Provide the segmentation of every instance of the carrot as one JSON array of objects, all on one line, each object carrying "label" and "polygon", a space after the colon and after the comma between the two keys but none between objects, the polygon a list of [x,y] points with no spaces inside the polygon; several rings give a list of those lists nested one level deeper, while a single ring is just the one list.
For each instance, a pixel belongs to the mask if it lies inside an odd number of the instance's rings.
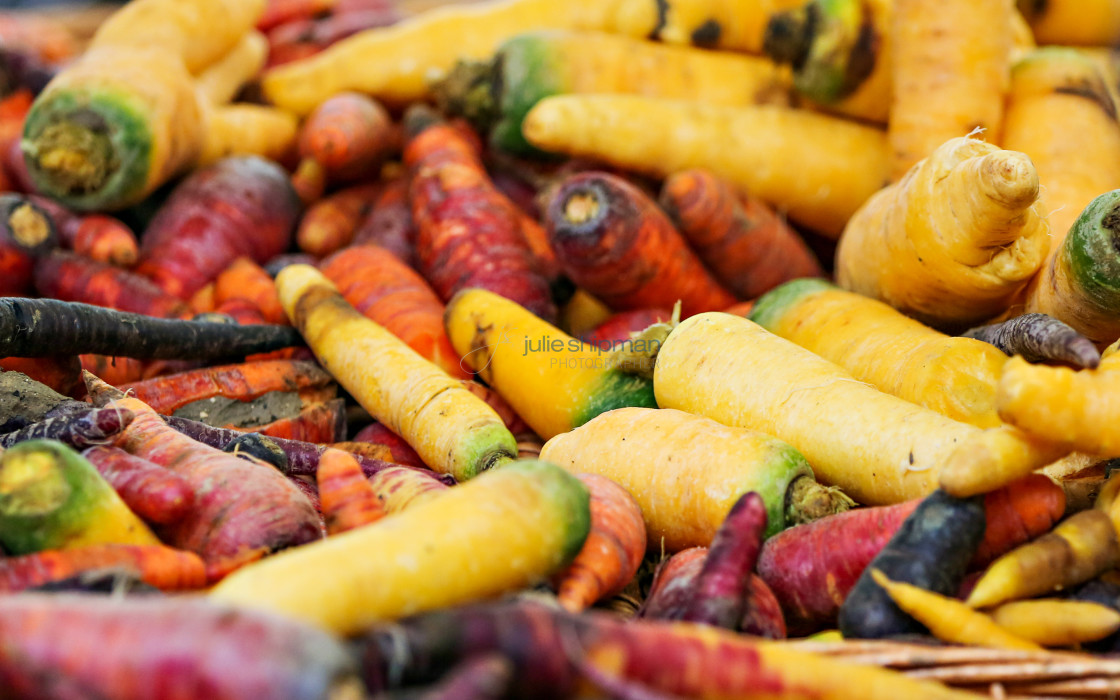
[{"label": "carrot", "polygon": [[213,298],[216,306],[236,299],[248,301],[255,310],[259,311],[264,321],[270,324],[287,325],[288,321],[279,300],[272,277],[257,263],[247,257],[241,257],[236,259],[214,279]]},{"label": "carrot", "polygon": [[[945,326],[981,323],[1007,309],[1042,265],[1048,247],[1046,219],[1037,204],[1041,181],[1028,155],[1004,150],[975,139],[960,137],[943,143],[900,181],[878,192],[850,219],[836,254],[836,279],[841,287],[881,300],[932,326]],[[928,209],[935,212],[928,217],[910,216],[909,212]]]},{"label": "carrot", "polygon": [[985,428],[1001,425],[995,406],[996,387],[1007,356],[996,348],[973,339],[955,338],[930,328],[883,302],[839,288],[824,280],[804,279],[787,282],[760,297],[747,317],[762,327],[833,362],[882,391],[926,407],[956,420]]},{"label": "carrot", "polygon": [[172,523],[185,517],[194,505],[195,495],[189,483],[180,475],[115,447],[101,445],[83,449],[82,456],[89,461],[114,489],[129,508],[147,522],[158,524]]},{"label": "carrot", "polygon": [[[351,92],[342,92],[323,101],[308,117],[301,127],[298,146],[301,162],[299,168],[315,167],[323,169],[327,183],[358,179],[377,174],[376,169],[395,146],[390,116],[381,104],[367,96]],[[295,177],[300,178],[298,168]]]},{"label": "carrot", "polygon": [[427,468],[420,456],[409,446],[407,442],[380,422],[375,421],[357,432],[352,439],[359,443],[368,443],[380,447],[387,448],[391,456],[387,461],[419,468]]},{"label": "carrot", "polygon": [[657,39],[672,44],[692,45],[707,48],[727,49],[755,54],[761,53],[764,46],[764,34],[769,20],[778,12],[800,6],[805,0],[756,0],[713,3],[702,0],[669,0],[659,7],[659,24],[654,34]]},{"label": "carrot", "polygon": [[[630,8],[616,2],[577,2],[560,6],[546,0],[500,0],[467,6],[443,7],[403,21],[391,27],[366,30],[314,56],[266,72],[261,85],[269,102],[300,114],[307,114],[331,95],[350,90],[363,92],[398,105],[415,101],[429,94],[430,81],[449,71],[458,60],[487,58],[504,40],[520,32],[544,28],[612,31],[638,37],[648,35],[657,23],[656,8],[646,3]],[[364,66],[363,70],[352,70],[351,66]]]},{"label": "carrot", "polygon": [[998,624],[988,616],[972,609],[960,601],[932,592],[911,584],[892,581],[876,567],[871,570],[871,578],[886,591],[892,601],[908,614],[929,628],[932,635],[946,642],[991,648],[1030,651],[1041,651],[1041,646],[1032,641],[1018,636]]},{"label": "carrot", "polygon": [[[481,379],[498,392],[521,418],[543,439],[567,432],[604,412],[623,406],[655,407],[651,383],[648,379],[624,373],[611,364],[609,355],[568,336],[527,309],[497,294],[479,288],[459,292],[448,305],[445,318],[449,337],[465,368],[476,371]],[[647,342],[633,344],[643,350]]]},{"label": "carrot", "polygon": [[1062,488],[1047,477],[1040,474],[1032,474],[985,495],[986,528],[984,537],[974,555],[970,566],[974,568],[984,566],[1019,545],[1049,531],[1061,518],[1066,508],[1066,497]]},{"label": "carrot", "polygon": [[653,620],[680,620],[690,603],[695,591],[696,578],[703,567],[709,551],[708,547],[699,546],[683,549],[660,561],[656,567],[650,588],[637,613],[637,617]]},{"label": "carrot", "polygon": [[247,256],[261,264],[289,248],[299,205],[283,170],[275,164],[253,156],[226,159],[194,172],[176,187],[146,230],[141,247],[142,255],[137,271],[151,278],[168,293],[185,299],[214,278],[239,256]]},{"label": "carrot", "polygon": [[662,308],[648,308],[622,312],[614,313],[585,333],[581,334],[580,340],[589,345],[605,350],[618,347],[632,339],[632,334],[642,332],[653,324],[669,322],[672,317],[672,311]]},{"label": "carrot", "polygon": [[459,356],[452,347],[443,324],[444,304],[423,278],[388,250],[370,245],[360,245],[345,249],[323,261],[319,269],[338,289],[347,302],[367,318],[380,325],[399,338],[417,353],[454,377],[465,378],[469,376],[460,363]]},{"label": "carrot", "polygon": [[19,195],[7,193],[0,195],[0,296],[21,296],[30,291],[33,271],[38,258],[52,250],[57,244],[57,233],[48,213],[36,204]]},{"label": "carrot", "polygon": [[411,267],[416,268],[418,264],[415,247],[416,233],[408,197],[411,179],[406,175],[402,175],[385,182],[379,194],[373,201],[369,212],[365,219],[360,222],[353,235],[353,245],[375,244],[391,252]]},{"label": "carrot", "polygon": [[35,358],[5,357],[0,359],[0,370],[20,372],[64,395],[78,397],[82,396],[81,381],[82,364],[78,357],[70,355]]},{"label": "carrot", "polygon": [[[401,14],[392,3],[382,3],[363,8],[359,7],[345,11],[338,10],[321,17],[311,18],[286,23],[271,30],[268,35],[272,52],[286,55],[297,54],[298,59],[319,53],[335,43],[367,29],[390,26],[401,20]],[[283,55],[280,60],[270,61],[269,68],[287,61]]]},{"label": "carrot", "polygon": [[375,522],[384,516],[386,512],[377,497],[376,491],[364,477],[356,459],[341,450],[329,449],[322,454],[316,477],[328,534],[335,535]]},{"label": "carrot", "polygon": [[237,43],[197,75],[196,88],[215,105],[223,105],[234,100],[245,85],[257,76],[266,63],[268,48],[268,42],[264,35],[257,31],[249,30],[240,37]]},{"label": "carrot", "polygon": [[156,545],[92,544],[74,549],[44,550],[23,556],[0,559],[0,591],[11,593],[67,579],[80,574],[104,570],[129,572],[145,583],[166,591],[200,589],[206,584],[204,563],[193,553]]},{"label": "carrot", "polygon": [[552,578],[560,606],[572,612],[578,612],[603,599],[619,593],[636,575],[646,550],[646,533],[640,508],[628,492],[611,480],[594,474],[577,474],[578,478],[588,490],[590,497],[590,531],[581,549],[569,566]]},{"label": "carrot", "polygon": [[513,662],[506,656],[499,654],[484,654],[467,658],[443,674],[438,682],[427,688],[419,697],[423,700],[455,700],[466,697],[476,700],[501,700],[507,697],[513,674]]},{"label": "carrot", "polygon": [[[277,287],[285,310],[315,352],[320,362],[372,416],[403,437],[431,468],[463,480],[508,460],[516,453],[516,442],[493,409],[471,394],[455,380],[376,323],[362,315],[342,297],[326,277],[308,266],[289,266],[277,278]],[[371,365],[367,359],[375,352],[381,361]]]},{"label": "carrot", "polygon": [[1114,633],[1120,628],[1120,613],[1101,604],[1083,601],[1052,599],[1039,599],[1004,603],[990,612],[995,623],[1017,636],[1044,646],[1070,646],[1097,641]]},{"label": "carrot", "polygon": [[531,435],[533,431],[496,390],[477,381],[469,379],[460,380],[464,387],[487,403],[502,419],[508,430],[520,439],[522,436]]},{"label": "carrot", "polygon": [[[255,695],[282,700],[339,697],[361,692],[353,673],[354,664],[339,639],[292,620],[216,605],[199,596],[102,596],[28,593],[0,598],[0,649],[0,674],[11,693],[23,697],[43,697],[62,692],[132,700],[163,695],[171,688],[205,688],[207,697],[224,700]],[[97,649],[98,663],[92,665],[76,650]],[[71,641],[63,648],[45,641],[63,636]]]},{"label": "carrot", "polygon": [[206,135],[199,154],[194,163],[195,167],[206,167],[227,158],[255,156],[274,161],[287,161],[294,151],[298,129],[297,119],[291,113],[272,107],[255,104],[243,103],[213,108],[206,118]]},{"label": "carrot", "polygon": [[132,413],[126,410],[108,409],[96,409],[92,407],[83,412],[76,412],[63,416],[48,418],[15,431],[0,435],[0,447],[10,447],[23,442],[35,440],[48,440],[57,441],[79,450],[94,445],[111,442],[113,438],[125,429],[134,417]]},{"label": "carrot", "polygon": [[935,593],[955,595],[965,575],[967,565],[982,539],[985,528],[985,511],[982,498],[956,499],[938,490],[926,498],[914,509],[884,547],[864,570],[839,609],[839,628],[846,638],[878,638],[923,631],[922,626],[908,616],[873,578],[872,572],[878,570],[897,581],[909,583]]},{"label": "carrot", "polygon": [[679,298],[684,316],[725,308],[735,302],[734,297],[714,280],[657,204],[624,179],[604,172],[591,171],[577,174],[562,181],[552,195],[545,218],[550,241],[564,270],[573,282],[617,310],[673,305]]},{"label": "carrot", "polygon": [[1092,369],[1097,367],[1100,361],[1100,353],[1093,342],[1066,324],[1051,316],[1040,313],[1029,313],[1001,322],[976,327],[961,333],[963,337],[978,339],[991,344],[1007,355],[1021,355],[1027,362],[1040,363],[1054,362],[1067,364],[1079,369]]},{"label": "carrot", "polygon": [[1040,44],[1064,44],[1098,46],[1113,45],[1120,37],[1120,20],[1116,15],[1116,4],[1111,0],[1093,0],[1078,2],[1066,0],[1034,0],[1030,2],[1023,1],[1018,3]]},{"label": "carrot", "polygon": [[346,408],[344,399],[338,398],[306,405],[295,416],[281,417],[261,425],[249,425],[250,421],[240,422],[240,425],[233,423],[226,423],[221,427],[229,427],[236,430],[258,432],[265,436],[314,443],[336,443],[346,435]]},{"label": "carrot", "polygon": [[1084,582],[1115,566],[1120,560],[1120,545],[1117,541],[1117,533],[1108,514],[1099,510],[1085,510],[1068,517],[1049,533],[1004,555],[995,561],[976,584],[966,601],[969,606],[976,608],[990,607],[1011,600],[1027,598],[1045,594]]},{"label": "carrot", "polygon": [[594,93],[637,94],[726,105],[747,105],[765,103],[789,104],[789,75],[767,58],[727,52],[714,52],[600,32],[545,30],[518,34],[502,43],[485,61],[461,61],[433,88],[438,104],[448,113],[465,116],[498,149],[523,156],[538,153],[527,143],[521,131],[523,117],[536,102],[550,95]]},{"label": "carrot", "polygon": [[998,144],[1004,111],[1004,97],[1009,87],[1012,38],[1012,3],[1001,0],[968,1],[940,6],[935,12],[918,0],[895,0],[892,5],[890,28],[892,94],[888,124],[892,179],[898,181],[918,162],[928,157],[947,140],[962,137],[980,128],[991,142]]},{"label": "carrot", "polygon": [[373,488],[381,505],[386,513],[396,513],[439,495],[449,488],[447,484],[432,478],[422,470],[393,465],[385,467],[367,478]]},{"label": "carrot", "polygon": [[140,400],[129,397],[87,374],[87,387],[95,405],[111,405],[132,410],[137,416],[115,444],[134,455],[170,469],[186,478],[195,491],[195,508],[184,518],[164,528],[165,541],[174,546],[198,553],[206,562],[208,580],[217,580],[236,568],[276,550],[309,542],[320,537],[318,518],[307,499],[278,472],[271,467],[253,464],[199,443],[174,430],[154,411]]},{"label": "carrot", "polygon": [[57,251],[38,259],[33,271],[35,288],[41,294],[56,300],[82,303],[147,316],[166,318],[186,318],[190,311],[182,300],[165,292],[149,279],[135,272],[68,251]]},{"label": "carrot", "polygon": [[272,258],[262,265],[264,268],[273,278],[285,267],[292,264],[307,264],[315,267],[319,263],[319,259],[315,256],[304,253],[285,253]]},{"label": "carrot", "polygon": [[369,458],[387,462],[394,462],[392,451],[388,446],[372,442],[356,441],[349,441],[345,440],[331,443],[327,446],[348,452],[354,455],[364,456]]},{"label": "carrot", "polygon": [[[445,303],[459,290],[471,287],[487,289],[519,303],[548,321],[554,320],[557,312],[546,280],[539,270],[539,264],[521,233],[521,219],[516,207],[493,186],[474,146],[450,125],[439,121],[415,107],[405,119],[409,135],[403,158],[411,173],[410,190],[411,208],[418,235],[417,248],[420,270]],[[461,235],[464,230],[472,231],[470,236]]]},{"label": "carrot", "polygon": [[[630,493],[641,507],[650,547],[676,551],[693,546],[709,546],[732,505],[745,492],[756,491],[762,496],[768,513],[767,537],[794,523],[807,521],[847,509],[852,502],[840,493],[817,484],[806,460],[789,445],[762,433],[740,428],[731,428],[702,417],[668,409],[620,408],[602,414],[574,430],[552,437],[541,451],[541,459],[552,461],[574,473],[594,473],[614,480]],[[679,489],[680,483],[695,483],[697,488]]]},{"label": "carrot", "polygon": [[70,211],[50,198],[34,195],[28,198],[49,214],[59,237],[59,243],[79,254],[97,261],[128,268],[136,262],[139,252],[139,245],[135,235],[130,228],[118,219],[109,216],[97,214],[79,215]]},{"label": "carrot", "polygon": [[[352,634],[377,621],[394,619],[412,613],[469,602],[519,588],[539,577],[548,576],[567,564],[577,554],[589,532],[589,493],[577,479],[548,463],[528,461],[510,464],[369,526],[276,556],[232,574],[212,590],[211,599],[294,615],[342,634]],[[304,581],[307,573],[328,568],[335,573],[308,600]],[[382,561],[403,562],[406,558],[412,562],[409,566],[383,566]],[[473,575],[447,578],[469,565]],[[360,556],[370,551],[379,553],[378,557]]]},{"label": "carrot", "polygon": [[376,182],[351,186],[328,196],[312,204],[298,225],[296,236],[297,247],[315,256],[324,257],[351,245],[357,228],[371,210],[373,202],[381,188],[381,184]]},{"label": "carrot", "polygon": [[128,508],[91,464],[70,447],[54,440],[30,440],[5,449],[0,457],[0,545],[10,554],[25,554],[47,549],[69,549],[94,544],[127,544],[154,545],[160,542],[147,526]]},{"label": "carrot", "polygon": [[114,386],[144,379],[149,364],[132,358],[95,354],[80,354],[79,357],[81,369],[88,371]]},{"label": "carrot", "polygon": [[[694,168],[706,169],[788,213],[791,219],[835,240],[848,220],[887,180],[887,148],[885,136],[879,129],[815,113],[772,106],[729,107],[658,98],[621,95],[565,95],[542,99],[525,117],[523,131],[530,144],[547,151],[595,159],[643,173],[664,176]],[[776,163],[799,163],[797,168],[775,168]]]}]

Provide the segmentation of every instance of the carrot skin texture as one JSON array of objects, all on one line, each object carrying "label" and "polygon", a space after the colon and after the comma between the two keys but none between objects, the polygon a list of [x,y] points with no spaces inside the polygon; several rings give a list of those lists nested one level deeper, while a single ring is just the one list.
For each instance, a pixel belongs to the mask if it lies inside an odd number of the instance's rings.
[{"label": "carrot skin texture", "polygon": [[365,219],[360,222],[354,233],[353,245],[374,244],[390,251],[400,259],[414,269],[418,267],[416,248],[417,234],[409,201],[410,178],[405,173],[385,183],[379,195],[373,200],[371,208]]},{"label": "carrot skin texture", "polygon": [[422,469],[427,469],[423,461],[411,446],[399,436],[381,423],[376,421],[356,432],[352,439],[356,442],[364,442],[385,447],[389,450],[392,457],[392,462]]},{"label": "carrot skin texture", "polygon": [[7,448],[29,440],[57,440],[79,450],[95,445],[107,443],[126,428],[134,417],[132,411],[112,409],[91,409],[84,412],[49,418],[16,431],[0,435],[0,448]]},{"label": "carrot skin texture", "polygon": [[362,177],[375,172],[375,168],[394,146],[392,123],[389,114],[381,104],[366,95],[352,92],[341,92],[322,102],[308,117],[301,129],[298,147],[300,158],[316,161],[326,172],[328,181],[343,181]]},{"label": "carrot skin texture", "polygon": [[963,337],[975,338],[992,344],[1008,355],[1021,355],[1029,362],[1060,362],[1084,369],[1093,369],[1100,363],[1100,352],[1091,340],[1056,318],[1043,313],[1028,313],[998,323],[975,327],[963,333]]},{"label": "carrot skin texture", "polygon": [[296,416],[281,418],[260,426],[239,426],[228,424],[222,426],[245,432],[259,433],[270,438],[280,438],[311,443],[334,443],[345,437],[346,431],[345,400],[341,398],[327,400],[305,406]]},{"label": "carrot skin texture", "polygon": [[324,257],[350,245],[354,238],[357,228],[370,212],[382,185],[378,182],[352,186],[329,195],[310,205],[298,224],[296,235],[296,245],[302,251],[320,257]]},{"label": "carrot skin texture", "polygon": [[186,516],[194,505],[194,490],[184,478],[175,472],[133,455],[120,448],[106,445],[100,445],[86,448],[82,454],[117,492],[130,509],[149,523],[166,524],[174,522]]},{"label": "carrot skin texture", "polygon": [[128,545],[104,544],[64,550],[45,550],[28,555],[0,559],[0,592],[11,593],[72,577],[85,572],[105,569],[125,571],[136,574],[140,581],[164,590],[186,590],[202,588],[206,583],[205,565],[196,554],[158,545]]},{"label": "carrot skin texture", "polygon": [[[47,678],[83,692],[67,697],[98,696],[131,700],[177,696],[173,689],[205,689],[206,696],[215,700],[254,697],[296,700],[330,697],[331,689],[352,677],[353,663],[338,639],[292,620],[216,605],[198,596],[173,598],[141,596],[112,598],[85,595],[27,593],[0,598],[0,649],[0,680],[19,697],[52,697],[56,688],[43,680]],[[99,650],[96,665],[72,651],[85,647]],[[65,636],[73,646],[61,647],[49,640]],[[193,653],[183,654],[200,640],[209,642]]]},{"label": "carrot skin texture", "polygon": [[34,272],[35,287],[40,294],[58,300],[82,303],[160,318],[186,318],[190,310],[182,300],[165,292],[149,279],[135,272],[85,257],[72,252],[57,251],[37,261]]},{"label": "carrot skin texture", "polygon": [[288,320],[279,301],[272,276],[256,262],[246,257],[235,259],[215,280],[213,291],[215,305],[220,305],[234,299],[246,300],[260,313],[266,323],[280,325],[288,325]]},{"label": "carrot skin texture", "polygon": [[736,302],[734,296],[716,282],[655,202],[623,178],[603,172],[591,171],[574,175],[561,182],[552,196],[545,218],[550,242],[560,264],[571,281],[617,310],[671,306],[679,299],[682,303],[682,317],[702,312],[723,309]]},{"label": "carrot skin texture", "polygon": [[212,280],[235,259],[244,255],[261,264],[289,249],[300,206],[298,198],[290,186],[286,172],[276,164],[254,155],[227,158],[194,172],[175,188],[146,230],[141,243],[141,260],[136,269],[170,294],[184,300]]},{"label": "carrot skin texture", "polygon": [[336,449],[328,449],[322,455],[316,476],[322,511],[325,519],[328,535],[334,535],[375,522],[386,514],[374,489],[364,477],[359,464],[353,456]]},{"label": "carrot skin texture", "polygon": [[863,572],[841,606],[839,613],[839,628],[846,638],[880,638],[911,633],[922,633],[924,628],[898,607],[883,588],[872,579],[871,570],[879,569],[893,580],[912,584],[946,596],[955,595],[964,577],[968,563],[982,539],[985,526],[985,514],[982,498],[957,499],[937,490],[921,502]]}]

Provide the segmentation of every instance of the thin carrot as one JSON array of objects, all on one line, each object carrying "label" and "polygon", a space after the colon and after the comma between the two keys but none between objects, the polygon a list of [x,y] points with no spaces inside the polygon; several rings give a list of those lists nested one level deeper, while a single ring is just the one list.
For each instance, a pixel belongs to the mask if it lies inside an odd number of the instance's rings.
[{"label": "thin carrot", "polygon": [[363,476],[361,469],[354,457],[340,450],[328,449],[322,454],[316,477],[322,510],[329,535],[334,535],[378,521],[386,512],[378,498],[375,490]]},{"label": "thin carrot", "polygon": [[646,532],[640,508],[629,493],[610,479],[592,474],[576,474],[577,478],[586,486],[590,494],[591,528],[582,548],[570,565],[552,579],[560,605],[572,612],[583,610],[599,600],[620,592],[635,576],[646,552]]},{"label": "thin carrot", "polygon": [[1120,612],[1101,604],[1087,601],[1056,599],[1036,599],[1034,600],[1009,602],[995,608],[990,614],[995,623],[1016,635],[1045,646],[1074,646],[1096,641],[1113,634],[1120,628]]},{"label": "thin carrot", "polygon": [[444,305],[424,279],[388,250],[373,245],[361,245],[348,248],[323,261],[319,269],[338,289],[347,302],[365,316],[392,333],[420,355],[445,371],[452,377],[465,378],[470,377],[460,363],[459,356],[451,346],[443,323]]},{"label": "thin carrot", "polygon": [[1020,355],[1029,362],[1062,362],[1080,369],[1093,369],[1100,363],[1100,353],[1092,341],[1061,321],[1046,314],[1038,313],[1029,313],[1014,317],[1006,321],[979,326],[964,332],[962,336],[982,340],[993,345],[1008,355]]},{"label": "thin carrot", "polygon": [[[322,102],[309,116],[301,128],[298,149],[301,160],[300,168],[309,167],[322,168],[326,183],[346,181],[375,175],[377,166],[396,145],[390,116],[381,104],[367,96],[351,92],[341,92]],[[299,179],[299,169],[294,178]]]},{"label": "thin carrot", "polygon": [[76,302],[154,317],[169,318],[186,318],[190,312],[186,304],[179,298],[167,293],[148,278],[132,271],[67,251],[55,251],[37,261],[34,271],[35,287],[40,294],[62,301]]},{"label": "thin carrot", "polygon": [[763,201],[748,194],[737,194],[728,182],[707,171],[694,169],[674,174],[664,182],[660,195],[660,203],[703,262],[718,280],[741,299],[752,299],[788,280],[801,277],[822,277],[824,273],[814,254],[796,232]]},{"label": "thin carrot", "polygon": [[71,549],[45,550],[17,557],[0,558],[0,591],[10,593],[69,578],[87,572],[105,570],[130,572],[145,583],[166,591],[200,589],[206,585],[205,564],[196,554],[155,544],[148,545],[100,544]]},{"label": "thin carrot", "polygon": [[119,448],[105,445],[86,448],[82,454],[117,492],[129,508],[148,522],[160,524],[172,523],[186,516],[194,505],[195,495],[191,486],[181,475],[139,457],[134,456]]},{"label": "thin carrot", "polygon": [[247,300],[261,315],[265,322],[272,324],[287,325],[288,320],[280,304],[273,279],[261,266],[248,257],[240,257],[232,262],[215,280],[213,290],[213,299],[215,307],[233,299]]},{"label": "thin carrot", "polygon": [[350,186],[313,203],[301,219],[296,232],[296,243],[300,250],[323,258],[349,245],[353,240],[357,228],[369,213],[382,186],[378,181]]},{"label": "thin carrot", "polygon": [[367,217],[358,225],[353,236],[353,245],[374,244],[387,249],[411,267],[416,268],[418,264],[416,253],[416,241],[417,235],[409,201],[410,179],[406,172],[385,182],[379,195],[374,199]]}]

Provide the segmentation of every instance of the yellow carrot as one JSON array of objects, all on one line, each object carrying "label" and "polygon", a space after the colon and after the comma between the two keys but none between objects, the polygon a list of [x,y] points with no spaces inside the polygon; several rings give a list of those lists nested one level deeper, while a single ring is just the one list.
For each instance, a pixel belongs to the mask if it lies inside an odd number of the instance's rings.
[{"label": "yellow carrot", "polygon": [[1039,651],[1043,648],[1034,642],[1016,635],[999,625],[987,615],[976,611],[959,601],[906,583],[890,581],[879,569],[874,569],[871,574],[874,580],[885,589],[892,600],[904,611],[926,626],[934,636],[946,642],[1002,649],[1030,651]]},{"label": "yellow carrot", "polygon": [[201,151],[195,163],[199,168],[228,156],[241,155],[258,155],[273,160],[283,160],[295,147],[298,135],[298,121],[294,115],[283,110],[261,105],[239,104],[218,107],[207,111],[206,132]]},{"label": "yellow carrot", "polygon": [[1084,601],[1057,599],[1039,599],[1004,603],[990,612],[995,623],[1017,636],[1044,646],[1069,646],[1099,640],[1120,629],[1120,612],[1100,604]]},{"label": "yellow carrot", "polygon": [[657,38],[667,43],[692,45],[733,50],[756,54],[762,51],[767,24],[775,13],[800,6],[805,0],[666,0],[660,4],[663,20],[656,34]]},{"label": "yellow carrot", "polygon": [[286,266],[276,278],[277,290],[286,313],[325,367],[374,418],[407,441],[429,467],[465,480],[489,468],[500,465],[516,455],[516,441],[495,411],[455,380],[386,330],[351,307],[327,278],[311,266],[302,264]]},{"label": "yellow carrot", "polygon": [[224,104],[230,102],[247,82],[256,76],[265,65],[269,47],[267,39],[260,32],[250,31],[243,36],[238,44],[231,49],[226,55],[211,65],[199,75],[196,81],[199,90],[214,104]]},{"label": "yellow carrot", "polygon": [[625,168],[660,176],[694,168],[704,168],[785,211],[794,220],[835,239],[854,212],[887,182],[887,146],[884,132],[876,128],[817,113],[774,106],[728,107],[629,95],[566,95],[546,98],[530,110],[523,123],[523,134],[531,144],[544,150],[600,160]]},{"label": "yellow carrot", "polygon": [[1050,0],[1025,2],[1021,0],[1018,4],[1024,9],[1027,20],[1039,43],[1048,44],[1065,44],[1091,46],[1110,46],[1120,40],[1120,3],[1116,0]]}]

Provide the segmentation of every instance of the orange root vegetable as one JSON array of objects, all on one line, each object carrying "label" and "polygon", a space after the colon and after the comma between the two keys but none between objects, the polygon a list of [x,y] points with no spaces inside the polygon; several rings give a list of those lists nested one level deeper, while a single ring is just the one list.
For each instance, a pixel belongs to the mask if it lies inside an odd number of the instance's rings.
[{"label": "orange root vegetable", "polygon": [[355,458],[345,452],[335,449],[328,449],[322,454],[316,476],[322,511],[325,519],[328,535],[334,535],[372,523],[383,517],[386,512],[378,498],[377,492],[365,478]]},{"label": "orange root vegetable", "polygon": [[969,567],[974,569],[982,567],[1016,547],[1050,531],[1061,519],[1066,509],[1067,499],[1062,487],[1049,478],[1041,474],[1031,474],[985,495],[986,528],[984,536],[973,557]]},{"label": "orange root vegetable", "polygon": [[195,496],[193,489],[186,479],[177,473],[115,447],[103,445],[86,448],[82,454],[117,492],[126,505],[134,512],[149,523],[164,524],[172,523],[185,517],[194,506]]},{"label": "orange root vegetable", "polygon": [[56,247],[58,238],[53,222],[48,213],[34,203],[17,194],[5,193],[0,195],[0,296],[22,296],[30,293],[33,274],[38,260]]},{"label": "orange root vegetable", "polygon": [[453,377],[466,378],[470,375],[463,367],[448,338],[443,322],[444,304],[423,278],[388,250],[373,245],[361,245],[344,249],[323,262],[319,269],[338,289],[342,295],[355,309],[399,338],[412,349]]},{"label": "orange root vegetable", "polygon": [[388,250],[411,267],[415,268],[419,265],[416,256],[416,233],[409,201],[410,178],[406,174],[394,178],[385,183],[380,193],[374,200],[367,216],[356,228],[353,238],[353,245],[374,244]]},{"label": "orange root vegetable", "polygon": [[898,182],[873,195],[849,221],[836,252],[836,278],[839,286],[883,301],[933,327],[970,326],[992,318],[1007,309],[1041,266],[1049,248],[1048,229],[1044,212],[1038,203],[1041,181],[1028,155],[1002,149],[972,138],[961,137],[947,140]]},{"label": "orange root vegetable", "polygon": [[222,426],[245,432],[259,433],[269,437],[317,444],[338,442],[346,433],[345,399],[339,398],[304,406],[296,416],[280,418],[260,426],[237,426],[230,424]]},{"label": "orange root vegetable", "polygon": [[140,360],[122,356],[111,356],[99,354],[81,354],[79,358],[82,370],[87,371],[111,385],[116,386],[144,379],[148,364]]},{"label": "orange root vegetable", "polygon": [[233,261],[215,280],[213,290],[213,299],[215,306],[237,299],[248,301],[261,315],[266,322],[271,324],[288,325],[288,320],[280,303],[273,279],[261,266],[248,257],[242,257]]},{"label": "orange root vegetable", "polygon": [[379,182],[352,186],[330,195],[311,205],[301,219],[296,232],[296,243],[300,250],[319,257],[325,257],[349,245],[353,240],[357,228],[368,215],[382,186]]},{"label": "orange root vegetable", "polygon": [[583,546],[570,565],[553,578],[559,604],[571,612],[578,612],[605,598],[619,593],[635,576],[646,552],[646,532],[640,509],[631,495],[612,480],[593,474],[578,474],[577,478],[586,486],[590,494],[591,529]]},{"label": "orange root vegetable", "polygon": [[891,14],[890,37],[893,90],[888,122],[888,136],[892,158],[892,179],[898,181],[914,165],[929,156],[947,140],[967,136],[978,128],[985,129],[984,138],[998,144],[1010,72],[1013,4],[1007,0],[958,0],[939,5],[936,10],[919,0],[894,0]]},{"label": "orange root vegetable", "polygon": [[319,518],[308,499],[278,471],[271,467],[252,463],[195,441],[172,428],[151,408],[137,399],[129,397],[87,374],[87,388],[95,404],[116,406],[133,410],[137,416],[115,444],[131,453],[172,470],[187,479],[194,489],[196,505],[183,519],[166,527],[164,531],[165,542],[198,553],[206,562],[208,580],[217,580],[240,566],[260,558],[273,551],[320,539]]},{"label": "orange root vegetable", "polygon": [[69,355],[34,358],[12,357],[0,358],[0,370],[20,372],[49,387],[60,394],[77,398],[84,392],[80,387],[82,364],[78,356]]},{"label": "orange root vegetable", "polygon": [[399,436],[381,423],[376,421],[357,432],[352,439],[357,442],[362,442],[384,447],[389,450],[391,457],[388,461],[418,468],[427,469],[419,455]]},{"label": "orange root vegetable", "polygon": [[1069,517],[1048,533],[1007,553],[994,562],[976,584],[965,602],[975,608],[989,607],[1008,601],[1046,594],[1087,581],[1120,564],[1120,544],[1117,539],[1117,532],[1107,512],[1094,509],[1079,512]]},{"label": "orange root vegetable", "polygon": [[322,102],[308,117],[301,128],[298,149],[302,162],[313,161],[325,171],[327,183],[338,182],[375,175],[382,160],[397,146],[391,118],[383,106],[368,96],[350,92],[341,92]]},{"label": "orange root vegetable", "polygon": [[726,308],[736,301],[732,294],[716,282],[655,202],[626,180],[605,172],[592,171],[577,174],[562,181],[553,192],[545,219],[550,241],[562,268],[574,283],[617,310],[653,307],[672,307],[679,299],[683,316]]},{"label": "orange root vegetable", "polygon": [[77,302],[160,318],[186,318],[190,313],[186,304],[180,299],[167,293],[146,277],[131,271],[69,252],[56,251],[37,262],[34,272],[35,286],[39,293],[54,299]]},{"label": "orange root vegetable", "polygon": [[688,242],[718,281],[742,299],[752,299],[789,280],[802,277],[822,277],[824,273],[814,254],[796,232],[764,202],[748,194],[740,195],[725,181],[705,170],[689,170],[671,175],[662,185],[660,203]]},{"label": "orange root vegetable", "polygon": [[70,211],[50,198],[32,195],[30,199],[50,214],[59,235],[59,243],[78,254],[96,261],[129,268],[136,262],[139,254],[139,245],[136,237],[130,228],[118,219],[100,214],[90,214],[80,215]]},{"label": "orange root vegetable", "polygon": [[0,558],[0,592],[12,593],[94,571],[120,571],[135,575],[140,580],[159,589],[170,591],[200,589],[206,585],[205,565],[196,554],[159,545],[100,544],[73,549],[47,550],[18,557]]},{"label": "orange root vegetable", "polygon": [[389,466],[368,477],[368,481],[373,488],[380,503],[386,513],[395,513],[439,495],[449,488],[447,484],[430,477],[420,470],[394,466]]},{"label": "orange root vegetable", "polygon": [[540,272],[539,264],[521,231],[521,213],[491,182],[475,146],[452,125],[440,122],[421,110],[414,110],[405,118],[410,137],[405,148],[404,159],[411,172],[410,194],[412,213],[418,233],[417,249],[421,272],[446,303],[458,290],[470,287],[482,288],[514,301],[550,322],[556,319],[557,311],[550,293],[549,282]]}]

